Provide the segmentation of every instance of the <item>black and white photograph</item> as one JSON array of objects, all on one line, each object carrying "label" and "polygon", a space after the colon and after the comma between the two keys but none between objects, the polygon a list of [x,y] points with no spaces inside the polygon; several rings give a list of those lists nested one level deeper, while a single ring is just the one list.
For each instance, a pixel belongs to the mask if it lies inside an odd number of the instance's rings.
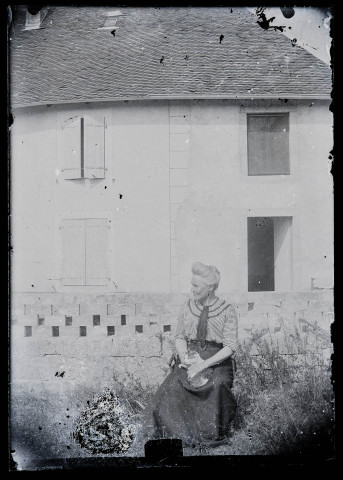
[{"label": "black and white photograph", "polygon": [[35,471],[109,469],[191,468],[198,465],[279,464],[329,465],[335,461],[335,387],[332,373],[334,309],[333,84],[333,8],[312,6],[181,6],[115,5],[11,5],[7,7],[9,223],[9,471]]}]

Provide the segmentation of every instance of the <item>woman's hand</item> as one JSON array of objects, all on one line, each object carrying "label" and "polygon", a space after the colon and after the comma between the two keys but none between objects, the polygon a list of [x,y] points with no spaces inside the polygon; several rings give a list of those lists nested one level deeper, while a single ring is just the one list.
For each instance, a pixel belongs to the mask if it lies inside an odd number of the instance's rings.
[{"label": "woman's hand", "polygon": [[190,362],[187,356],[187,354],[182,361],[182,359],[181,358],[181,363],[179,364],[179,368],[183,368],[188,369],[192,363],[193,362]]},{"label": "woman's hand", "polygon": [[206,368],[205,362],[202,362],[193,364],[188,368],[187,373],[188,379],[191,379],[196,375],[202,371]]}]

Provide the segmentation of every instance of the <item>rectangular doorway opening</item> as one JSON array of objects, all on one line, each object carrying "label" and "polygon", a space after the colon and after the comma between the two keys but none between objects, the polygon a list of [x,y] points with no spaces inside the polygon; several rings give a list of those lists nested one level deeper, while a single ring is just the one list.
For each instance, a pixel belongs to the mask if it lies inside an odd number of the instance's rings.
[{"label": "rectangular doorway opening", "polygon": [[292,217],[247,217],[248,241],[248,291],[252,292],[263,291],[292,291]]}]

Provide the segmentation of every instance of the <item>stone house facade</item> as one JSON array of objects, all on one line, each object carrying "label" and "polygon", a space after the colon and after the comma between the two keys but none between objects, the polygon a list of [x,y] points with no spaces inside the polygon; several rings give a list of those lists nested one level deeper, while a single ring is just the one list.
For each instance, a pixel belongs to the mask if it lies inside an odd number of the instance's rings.
[{"label": "stone house facade", "polygon": [[244,8],[179,9],[83,7],[48,7],[33,15],[19,7],[14,14],[10,33],[11,107],[14,120],[10,130],[11,188],[11,378],[16,392],[25,393],[30,389],[38,396],[42,388],[61,393],[61,379],[55,372],[63,372],[64,396],[77,398],[111,380],[114,371],[123,381],[133,377],[154,388],[165,376],[179,307],[190,295],[190,267],[194,260],[216,265],[221,272],[220,295],[235,304],[239,317],[239,335],[242,342],[252,326],[268,325],[275,336],[283,337],[283,325],[296,325],[306,333],[306,322],[316,323],[328,332],[333,319],[333,199],[329,157],[332,147],[331,68],[275,30],[261,30],[254,15]]}]

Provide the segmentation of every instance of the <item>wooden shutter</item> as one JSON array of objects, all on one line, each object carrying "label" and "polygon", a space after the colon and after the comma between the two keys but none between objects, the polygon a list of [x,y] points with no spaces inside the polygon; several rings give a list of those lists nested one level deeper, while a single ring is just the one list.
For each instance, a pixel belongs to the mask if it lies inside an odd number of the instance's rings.
[{"label": "wooden shutter", "polygon": [[97,119],[86,116],[84,118],[84,174],[85,178],[105,178],[105,118]]},{"label": "wooden shutter", "polygon": [[64,161],[63,174],[65,179],[77,179],[81,178],[81,118],[77,116],[67,120],[64,124],[62,128],[63,134],[63,163]]},{"label": "wooden shutter", "polygon": [[64,285],[85,285],[85,220],[81,219],[75,219],[69,220],[62,220],[61,231],[62,229],[62,280]]},{"label": "wooden shutter", "polygon": [[108,285],[109,281],[109,257],[108,253],[109,249],[109,225],[107,219],[86,219],[86,285]]},{"label": "wooden shutter", "polygon": [[269,175],[290,174],[289,153],[289,123],[288,114],[260,114],[258,115],[248,115],[248,174],[251,175]]},{"label": "wooden shutter", "polygon": [[287,113],[282,115],[270,115],[269,120],[268,139],[269,137],[268,145],[268,156],[272,161],[271,171],[275,174],[290,174],[289,151],[289,117]]},{"label": "wooden shutter", "polygon": [[266,170],[265,161],[267,153],[266,142],[266,116],[256,116],[248,115],[248,126],[247,124],[248,132],[248,175],[255,175],[264,174],[265,170]]}]

